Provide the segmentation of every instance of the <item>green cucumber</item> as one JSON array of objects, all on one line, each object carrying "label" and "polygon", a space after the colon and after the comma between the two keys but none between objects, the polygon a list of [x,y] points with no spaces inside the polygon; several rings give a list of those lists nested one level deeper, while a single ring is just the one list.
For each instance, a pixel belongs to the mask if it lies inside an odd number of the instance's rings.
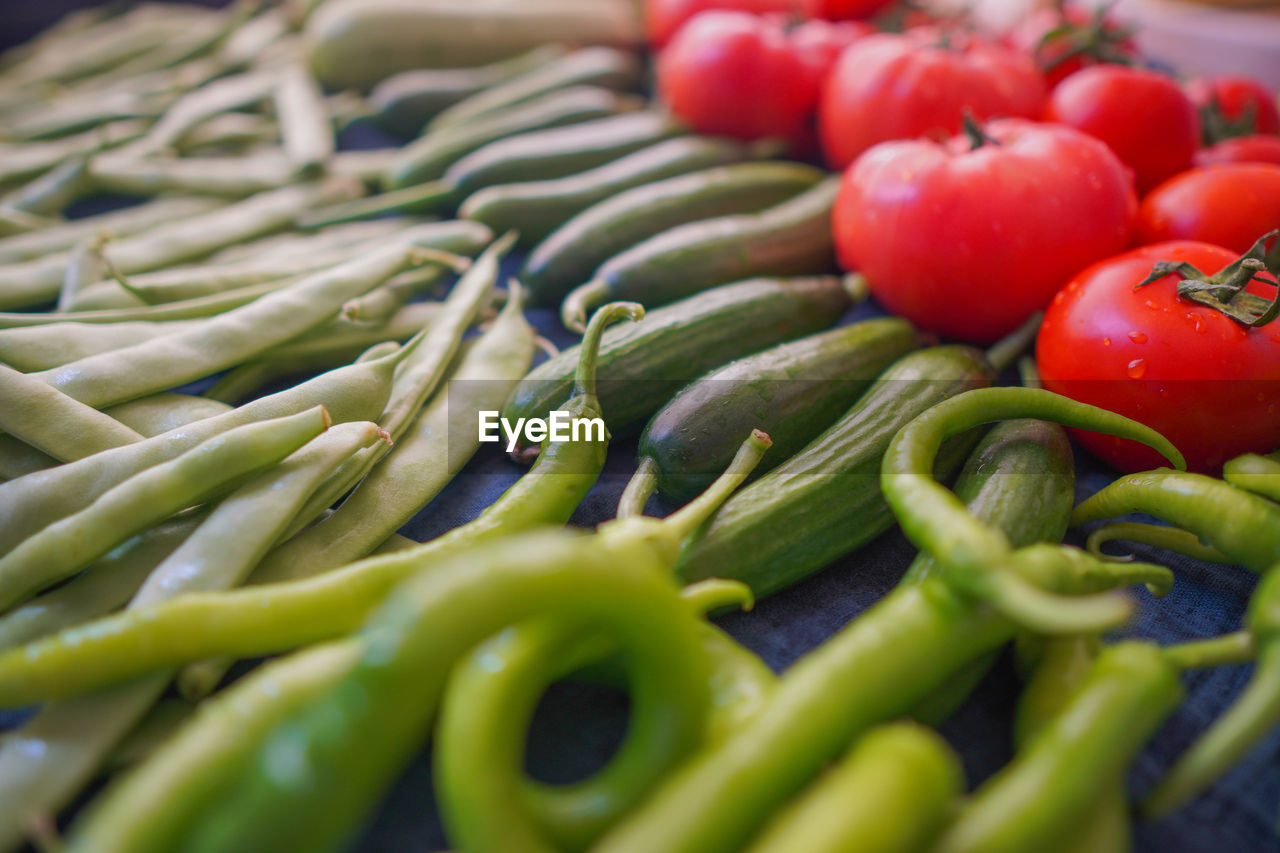
[{"label": "green cucumber", "polygon": [[457,127],[423,135],[400,150],[390,163],[383,178],[384,190],[400,189],[441,178],[450,166],[472,152],[500,139],[531,131],[573,124],[611,115],[635,107],[636,100],[599,87],[572,87],[545,96],[499,114]]},{"label": "green cucumber", "polygon": [[562,304],[561,319],[568,328],[580,330],[592,308],[611,300],[637,301],[650,309],[727,282],[758,275],[818,274],[834,269],[835,263],[830,217],[841,179],[833,175],[797,196],[758,213],[732,215],[681,225],[653,236],[603,263],[590,280],[569,294]]},{"label": "green cucumber", "polygon": [[599,166],[688,131],[686,127],[668,115],[649,111],[609,116],[564,127],[558,127],[524,133],[490,143],[458,160],[444,173],[443,182],[451,186],[459,199],[485,188],[515,182],[565,177]]},{"label": "green cucumber", "polygon": [[[760,349],[831,326],[852,302],[843,282],[835,276],[783,279],[756,279],[727,286],[648,313],[641,321],[607,329],[600,346],[599,371],[598,392],[609,430],[616,438],[634,431],[679,388],[711,368]],[[523,379],[502,409],[502,417],[514,426],[518,419],[543,418],[565,400],[573,385],[578,349],[575,345],[538,366]],[[521,434],[514,456],[526,461],[538,445]]]},{"label": "green cucumber", "polygon": [[417,69],[393,75],[374,87],[367,100],[375,110],[373,119],[381,127],[391,133],[405,137],[416,137],[429,121],[444,110],[491,87],[539,68],[565,55],[569,51],[560,45],[542,45],[510,59],[474,68]]},{"label": "green cucumber", "polygon": [[[893,515],[882,496],[879,479],[881,459],[892,437],[907,423],[932,405],[967,390],[990,385],[995,372],[981,351],[963,346],[941,346],[910,353],[891,365],[844,416],[793,457],[729,499],[684,548],[677,566],[677,575],[686,583],[712,576],[744,581],[759,598],[791,585],[877,537],[894,525]],[[968,433],[946,442],[939,456],[938,475],[946,476],[957,469],[979,435]]]},{"label": "green cucumber", "polygon": [[520,233],[520,243],[526,247],[535,244],[583,210],[627,189],[682,174],[749,159],[751,149],[739,143],[721,138],[688,136],[668,140],[640,150],[599,167],[561,178],[511,183],[488,187],[468,196],[459,209],[459,217],[482,222],[501,234],[514,229]]},{"label": "green cucumber", "polygon": [[640,438],[638,456],[652,461],[659,490],[683,503],[701,493],[728,466],[750,429],[762,429],[774,443],[752,475],[757,477],[791,457],[848,410],[886,367],[919,345],[918,334],[907,321],[897,318],[876,318],[787,342],[739,359],[710,372],[684,388],[651,418]]},{"label": "green cucumber", "polygon": [[599,44],[623,46],[640,44],[644,35],[632,0],[367,0],[328,0],[305,22],[304,39],[312,70],[326,87],[336,90],[355,88],[364,91],[394,73],[417,68],[442,68],[484,64],[510,57],[546,43]]},{"label": "green cucumber", "polygon": [[621,91],[638,88],[642,77],[641,63],[635,53],[609,48],[600,47],[581,49],[484,90],[444,110],[428,123],[428,130],[433,131],[473,120],[479,116],[493,114],[554,91],[577,85],[592,85]]},{"label": "green cucumber", "polygon": [[733,213],[747,213],[771,207],[815,185],[825,173],[811,166],[788,162],[751,162],[712,168],[637,187],[600,202],[577,214],[533,249],[522,269],[521,280],[529,289],[534,305],[557,305],[572,288],[588,280],[593,272],[611,257],[659,233],[682,224]]}]

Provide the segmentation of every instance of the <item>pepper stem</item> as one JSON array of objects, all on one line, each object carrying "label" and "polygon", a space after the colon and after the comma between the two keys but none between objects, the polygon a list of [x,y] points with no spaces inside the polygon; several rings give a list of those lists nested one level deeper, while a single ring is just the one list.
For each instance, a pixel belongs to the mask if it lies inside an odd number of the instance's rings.
[{"label": "pepper stem", "polygon": [[1087,550],[1099,559],[1114,562],[1125,562],[1134,559],[1132,554],[1124,557],[1107,554],[1102,549],[1103,545],[1111,541],[1120,540],[1153,546],[1201,561],[1222,564],[1231,564],[1235,561],[1215,548],[1202,542],[1197,536],[1189,531],[1176,527],[1138,522],[1117,522],[1103,526],[1089,535],[1086,545]]},{"label": "pepper stem", "polygon": [[640,459],[636,472],[628,482],[619,500],[616,517],[622,519],[641,516],[648,500],[657,489],[657,462],[651,457],[646,456]]},{"label": "pepper stem", "polygon": [[997,372],[1002,371],[1011,364],[1030,347],[1038,333],[1044,315],[1044,311],[1036,311],[1023,324],[987,349],[985,355],[988,362]]},{"label": "pepper stem", "polygon": [[751,434],[742,444],[728,467],[704,492],[684,507],[666,518],[664,524],[679,541],[690,535],[723,504],[726,499],[742,484],[756,467],[767,449],[772,445],[772,441],[767,434],[754,428]]},{"label": "pepper stem", "polygon": [[680,594],[685,603],[698,615],[704,615],[716,610],[727,607],[736,607],[749,612],[754,606],[755,598],[750,586],[740,581],[716,578],[709,578],[691,584],[683,588]]},{"label": "pepper stem", "polygon": [[1238,631],[1212,638],[1188,642],[1166,647],[1164,653],[1167,659],[1177,667],[1184,670],[1247,663],[1253,661],[1258,653],[1254,635],[1248,631]]},{"label": "pepper stem", "polygon": [[592,280],[572,290],[565,298],[561,307],[561,322],[568,330],[580,333],[584,332],[587,316],[591,309],[608,296],[609,286],[604,280]]},{"label": "pepper stem", "polygon": [[635,321],[644,317],[644,308],[637,303],[617,302],[605,305],[596,311],[586,329],[580,346],[579,359],[575,374],[574,396],[582,398],[591,409],[599,409],[596,393],[596,377],[601,338],[606,327],[619,319],[625,318]]}]

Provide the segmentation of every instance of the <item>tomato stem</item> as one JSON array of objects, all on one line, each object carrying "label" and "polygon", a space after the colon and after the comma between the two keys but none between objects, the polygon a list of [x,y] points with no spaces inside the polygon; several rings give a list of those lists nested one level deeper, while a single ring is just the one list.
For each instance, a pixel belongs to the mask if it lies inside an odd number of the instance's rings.
[{"label": "tomato stem", "polygon": [[1261,236],[1250,249],[1239,258],[1211,277],[1189,263],[1164,261],[1157,262],[1144,280],[1135,285],[1135,290],[1172,274],[1180,275],[1183,279],[1177,283],[1177,295],[1215,309],[1242,324],[1254,328],[1264,326],[1280,317],[1280,292],[1269,299],[1249,293],[1246,289],[1256,278],[1259,273],[1269,272],[1274,276],[1280,274],[1280,239],[1277,239],[1277,247],[1268,253],[1267,242],[1280,236],[1280,228]]},{"label": "tomato stem", "polygon": [[971,144],[970,151],[976,150],[987,145],[998,146],[998,142],[984,131],[970,111],[966,109],[962,117],[963,129]]}]

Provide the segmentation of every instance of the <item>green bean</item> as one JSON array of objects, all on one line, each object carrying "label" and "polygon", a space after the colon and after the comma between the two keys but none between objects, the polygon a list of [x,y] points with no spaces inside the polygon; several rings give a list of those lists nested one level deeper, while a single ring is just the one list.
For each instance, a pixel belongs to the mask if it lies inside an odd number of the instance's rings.
[{"label": "green bean", "polygon": [[[107,250],[108,260],[123,274],[142,272],[197,258],[237,241],[287,228],[299,210],[349,196],[355,189],[342,181],[285,188],[258,195],[235,204],[190,217],[112,242]],[[56,298],[65,270],[66,259],[54,256],[0,269],[0,307],[24,307]]]},{"label": "green bean", "polygon": [[129,157],[143,157],[174,148],[180,139],[201,122],[227,112],[252,106],[269,99],[278,81],[278,74],[266,71],[254,71],[218,79],[191,91],[177,100],[144,138],[127,149]]},{"label": "green bean", "polygon": [[57,466],[59,461],[14,437],[0,433],[0,475],[9,480],[15,479],[25,475]]},{"label": "green bean", "polygon": [[21,117],[9,126],[6,138],[23,141],[37,141],[85,131],[103,124],[135,119],[158,119],[177,96],[170,92],[143,94],[132,92],[113,92],[108,93],[93,93],[89,96],[60,103],[53,103],[29,116]]},{"label": "green bean", "polygon": [[523,299],[517,286],[499,317],[451,371],[447,384],[443,384],[382,461],[372,470],[336,512],[272,552],[255,571],[254,582],[272,582],[317,574],[367,556],[374,548],[408,521],[447,485],[481,446],[476,421],[481,410],[497,411],[533,361],[535,332],[522,316]]},{"label": "green bean", "polygon": [[91,157],[87,154],[77,154],[68,158],[56,167],[28,183],[4,199],[6,210],[17,210],[39,216],[56,217],[77,200],[90,194],[93,185],[88,175],[88,163]]},{"label": "green bean", "polygon": [[210,318],[186,333],[172,334],[121,349],[92,356],[31,375],[90,405],[106,406],[178,386],[242,362],[321,325],[336,315],[344,301],[365,292],[416,261],[416,248],[390,246],[317,273],[238,308]]},{"label": "green bean", "polygon": [[122,544],[94,562],[84,573],[51,591],[36,597],[0,617],[0,649],[16,646],[117,610],[130,600],[155,568],[178,547],[203,520],[204,513],[184,515],[156,526]]},{"label": "green bean", "polygon": [[373,290],[344,304],[342,311],[343,319],[353,324],[380,324],[396,314],[414,297],[430,290],[446,278],[447,274],[443,266],[410,273],[425,273],[408,279],[402,274]]},{"label": "green bean", "polygon": [[57,221],[48,217],[33,214],[11,207],[0,208],[0,236],[13,236],[54,226]]},{"label": "green bean", "polygon": [[83,133],[42,142],[29,142],[18,145],[0,145],[0,186],[18,180],[35,178],[54,168],[70,157],[120,145],[140,136],[149,124],[144,120],[125,120],[108,124]]},{"label": "green bean", "polygon": [[236,367],[214,384],[204,395],[209,400],[236,403],[283,376],[331,368],[351,361],[375,344],[384,341],[405,341],[435,321],[441,310],[439,303],[415,303],[406,306],[385,321],[377,324],[359,324],[338,320],[265,353],[256,360]]},{"label": "green bean", "polygon": [[167,334],[191,329],[197,321],[171,321],[167,322],[133,321],[120,323],[95,323],[57,322],[41,325],[0,330],[0,362],[25,372],[39,371],[91,355],[120,348]]},{"label": "green bean", "polygon": [[108,239],[101,234],[87,239],[71,251],[55,310],[66,311],[78,292],[87,285],[98,281],[108,274],[109,268],[103,250]]},{"label": "green bean", "polygon": [[349,365],[225,413],[201,420],[161,435],[0,484],[0,552],[8,551],[32,533],[89,505],[105,492],[143,469],[165,462],[209,439],[238,426],[298,413],[323,404],[335,422],[372,420],[383,410],[396,367],[413,350],[413,341],[401,351],[381,359]]},{"label": "green bean", "polygon": [[872,730],[864,736],[840,762],[774,816],[748,848],[751,853],[785,853],[804,850],[813,853],[837,853],[842,850],[863,853],[905,853],[926,849],[944,826],[955,798],[963,788],[963,772],[955,753],[933,730],[908,723],[894,723]]},{"label": "green bean", "polygon": [[66,45],[74,45],[77,38],[81,38],[95,27],[101,25],[110,13],[105,7],[81,9],[68,13],[55,21],[52,25],[37,33],[25,42],[8,47],[0,55],[0,75],[9,75],[21,64],[44,52],[61,51]]},{"label": "green bean", "polygon": [[[72,849],[142,851],[148,836],[180,838],[193,815],[187,810],[245,761],[244,748],[228,749],[231,744],[253,743],[261,739],[278,722],[328,694],[334,683],[357,664],[363,648],[353,639],[307,649],[264,665],[212,700],[201,704],[194,719],[134,773],[112,785],[74,826]],[[142,812],[153,816],[144,826],[137,819]]]},{"label": "green bean", "polygon": [[141,440],[141,435],[102,412],[78,402],[28,374],[0,365],[0,429],[62,461],[71,461],[111,448]]},{"label": "green bean", "polygon": [[277,281],[323,269],[383,246],[413,242],[420,247],[470,255],[477,253],[493,238],[488,228],[458,221],[414,224],[381,234],[374,231],[366,238],[343,244],[341,240],[310,245],[304,242],[296,252],[265,253],[262,257],[235,258],[230,262],[161,270],[129,277],[130,292],[114,281],[90,285],[72,307],[74,311],[159,304],[198,298],[270,281]]},{"label": "green bean", "polygon": [[236,29],[219,48],[218,54],[221,59],[233,68],[245,67],[261,59],[264,54],[288,35],[290,27],[281,10],[276,8],[269,8],[254,17]]},{"label": "green bean", "polygon": [[280,124],[283,145],[287,159],[301,173],[310,173],[320,169],[335,152],[334,132],[320,86],[304,65],[292,62],[280,76],[272,95]]},{"label": "green bean", "polygon": [[136,158],[114,153],[95,157],[89,165],[90,180],[97,189],[104,192],[132,195],[152,195],[164,192],[214,195],[239,198],[282,188],[294,183],[300,177],[292,163],[274,152],[269,151],[251,156],[231,157]]},{"label": "green bean", "polygon": [[329,426],[330,418],[321,405],[297,415],[243,426],[214,438],[173,459],[148,469],[107,491],[92,504],[32,534],[0,559],[0,608],[7,608],[49,585],[70,576],[117,545],[156,522],[215,495],[242,479],[276,463]]},{"label": "green bean", "polygon": [[[427,220],[418,218],[386,219],[339,225],[311,234],[300,234],[295,231],[279,233],[232,245],[208,257],[201,263],[211,265],[221,265],[235,262],[295,259],[300,256],[307,256],[326,249],[347,248],[368,243],[374,239],[388,237],[411,227],[427,224]],[[476,253],[492,239],[480,240]],[[437,227],[443,228],[446,223],[435,223]]]},{"label": "green bean", "polygon": [[227,113],[207,120],[194,127],[177,141],[176,150],[183,156],[205,152],[225,154],[278,140],[280,130],[275,120],[268,116],[240,113]]},{"label": "green bean", "polygon": [[300,280],[303,276],[293,276],[190,299],[161,304],[137,307],[112,308],[90,311],[60,312],[0,312],[0,329],[29,328],[64,322],[72,317],[76,322],[90,324],[132,322],[149,322],[162,323],[168,321],[207,318],[247,304],[268,293],[272,293]]},{"label": "green bean", "polygon": [[448,184],[438,181],[428,181],[420,184],[334,205],[310,212],[299,218],[298,227],[304,230],[357,221],[390,213],[431,213],[448,206],[454,196],[454,189]]},{"label": "green bean", "polygon": [[585,47],[571,52],[560,58],[549,61],[518,76],[484,89],[472,96],[443,110],[426,124],[426,132],[432,133],[474,121],[479,117],[492,115],[573,85],[589,85],[618,90],[633,89],[639,85],[642,75],[641,63],[633,53],[606,47]]},{"label": "green bean", "polygon": [[116,238],[123,237],[210,211],[225,204],[223,200],[205,197],[162,197],[146,203],[111,212],[69,221],[43,231],[0,239],[0,264],[13,264],[69,250],[86,238],[104,233]]},{"label": "green bean", "polygon": [[196,711],[196,704],[180,697],[164,697],[126,734],[107,756],[100,771],[104,776],[141,763],[155,753],[178,733],[192,718]]},{"label": "green bean", "polygon": [[105,413],[147,437],[151,437],[186,425],[202,419],[222,414],[231,410],[231,406],[198,396],[167,392],[137,399],[105,409]]},{"label": "green bean", "polygon": [[396,157],[400,149],[396,148],[338,151],[329,160],[326,171],[330,176],[355,178],[371,189],[375,189],[380,183],[382,176]]}]

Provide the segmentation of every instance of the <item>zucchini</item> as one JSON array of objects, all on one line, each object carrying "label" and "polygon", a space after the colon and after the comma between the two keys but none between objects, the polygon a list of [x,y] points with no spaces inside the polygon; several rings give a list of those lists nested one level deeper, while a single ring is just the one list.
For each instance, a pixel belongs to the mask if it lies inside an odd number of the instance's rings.
[{"label": "zucchini", "polygon": [[375,111],[373,119],[385,131],[407,138],[417,136],[428,122],[444,110],[489,88],[547,64],[565,55],[569,49],[559,45],[542,45],[515,57],[487,65],[471,68],[417,69],[392,75],[373,88],[368,100]]},{"label": "zucchini", "polygon": [[830,225],[831,212],[841,180],[834,174],[797,196],[758,213],[727,216],[678,226],[649,238],[605,262],[587,283],[572,291],[562,303],[561,318],[565,326],[580,332],[590,311],[602,303],[619,299],[638,302],[650,309],[724,283],[751,276],[766,275],[819,274],[835,268],[834,246]]},{"label": "zucchini", "polygon": [[443,181],[452,187],[457,197],[462,198],[484,188],[513,182],[564,177],[599,166],[687,131],[681,123],[663,113],[644,111],[610,116],[572,125],[519,134],[489,144],[456,161],[444,174]]},{"label": "zucchini", "polygon": [[683,503],[701,493],[729,465],[750,428],[762,429],[774,443],[752,475],[756,478],[792,456],[849,409],[886,367],[919,345],[918,334],[907,321],[897,318],[876,318],[787,342],[739,359],[710,372],[684,388],[651,418],[640,438],[638,454],[642,465],[652,465],[659,490]]},{"label": "zucchini", "polygon": [[707,169],[631,189],[589,207],[564,224],[532,250],[523,267],[521,281],[529,290],[534,305],[557,305],[572,288],[588,280],[592,273],[612,256],[663,231],[686,223],[732,213],[747,213],[771,207],[815,185],[825,173],[811,166],[788,162],[751,162]]},{"label": "zucchini", "polygon": [[479,65],[505,59],[545,43],[600,44],[618,46],[639,45],[643,39],[638,13],[628,0],[411,0],[329,0],[305,22],[304,38],[314,73],[328,89],[340,90],[353,88],[364,91],[394,73],[419,68],[446,68]]},{"label": "zucchini", "polygon": [[598,87],[572,87],[545,96],[494,116],[478,119],[465,125],[423,135],[400,150],[389,164],[383,178],[384,189],[400,189],[441,178],[450,166],[470,153],[495,141],[526,132],[578,123],[611,115],[637,106],[636,100]]},{"label": "zucchini", "polygon": [[[893,515],[882,496],[879,481],[881,459],[892,437],[909,421],[938,402],[970,389],[989,386],[996,373],[981,351],[965,346],[939,346],[908,354],[890,366],[846,414],[793,457],[732,497],[683,548],[676,571],[684,583],[715,577],[744,581],[759,598],[787,587],[877,537],[894,525]],[[979,434],[966,433],[948,441],[938,456],[937,476],[944,477],[957,469]],[[744,431],[754,426],[747,423],[737,425]]]},{"label": "zucchini", "polygon": [[431,131],[473,120],[478,116],[494,114],[554,91],[577,85],[590,85],[621,91],[638,88],[642,77],[641,63],[635,53],[609,48],[600,47],[578,50],[486,89],[444,110],[430,121],[427,127]]},{"label": "zucchini", "polygon": [[708,137],[688,136],[668,140],[633,153],[599,167],[561,178],[510,183],[485,188],[468,196],[459,209],[459,217],[484,223],[499,233],[516,229],[520,235],[520,244],[526,247],[537,243],[581,211],[620,192],[655,181],[703,169],[750,159],[750,148],[731,140]]},{"label": "zucchini", "polygon": [[[831,326],[852,302],[842,282],[837,276],[782,279],[753,279],[717,289],[652,312],[638,322],[606,330],[600,347],[599,372],[598,393],[609,430],[616,438],[634,431],[679,388],[713,367],[768,346]],[[502,409],[502,417],[514,425],[521,418],[544,418],[566,398],[572,388],[579,347],[572,347],[541,364],[523,379]],[[513,455],[523,462],[536,455],[537,445],[522,434]]]}]

